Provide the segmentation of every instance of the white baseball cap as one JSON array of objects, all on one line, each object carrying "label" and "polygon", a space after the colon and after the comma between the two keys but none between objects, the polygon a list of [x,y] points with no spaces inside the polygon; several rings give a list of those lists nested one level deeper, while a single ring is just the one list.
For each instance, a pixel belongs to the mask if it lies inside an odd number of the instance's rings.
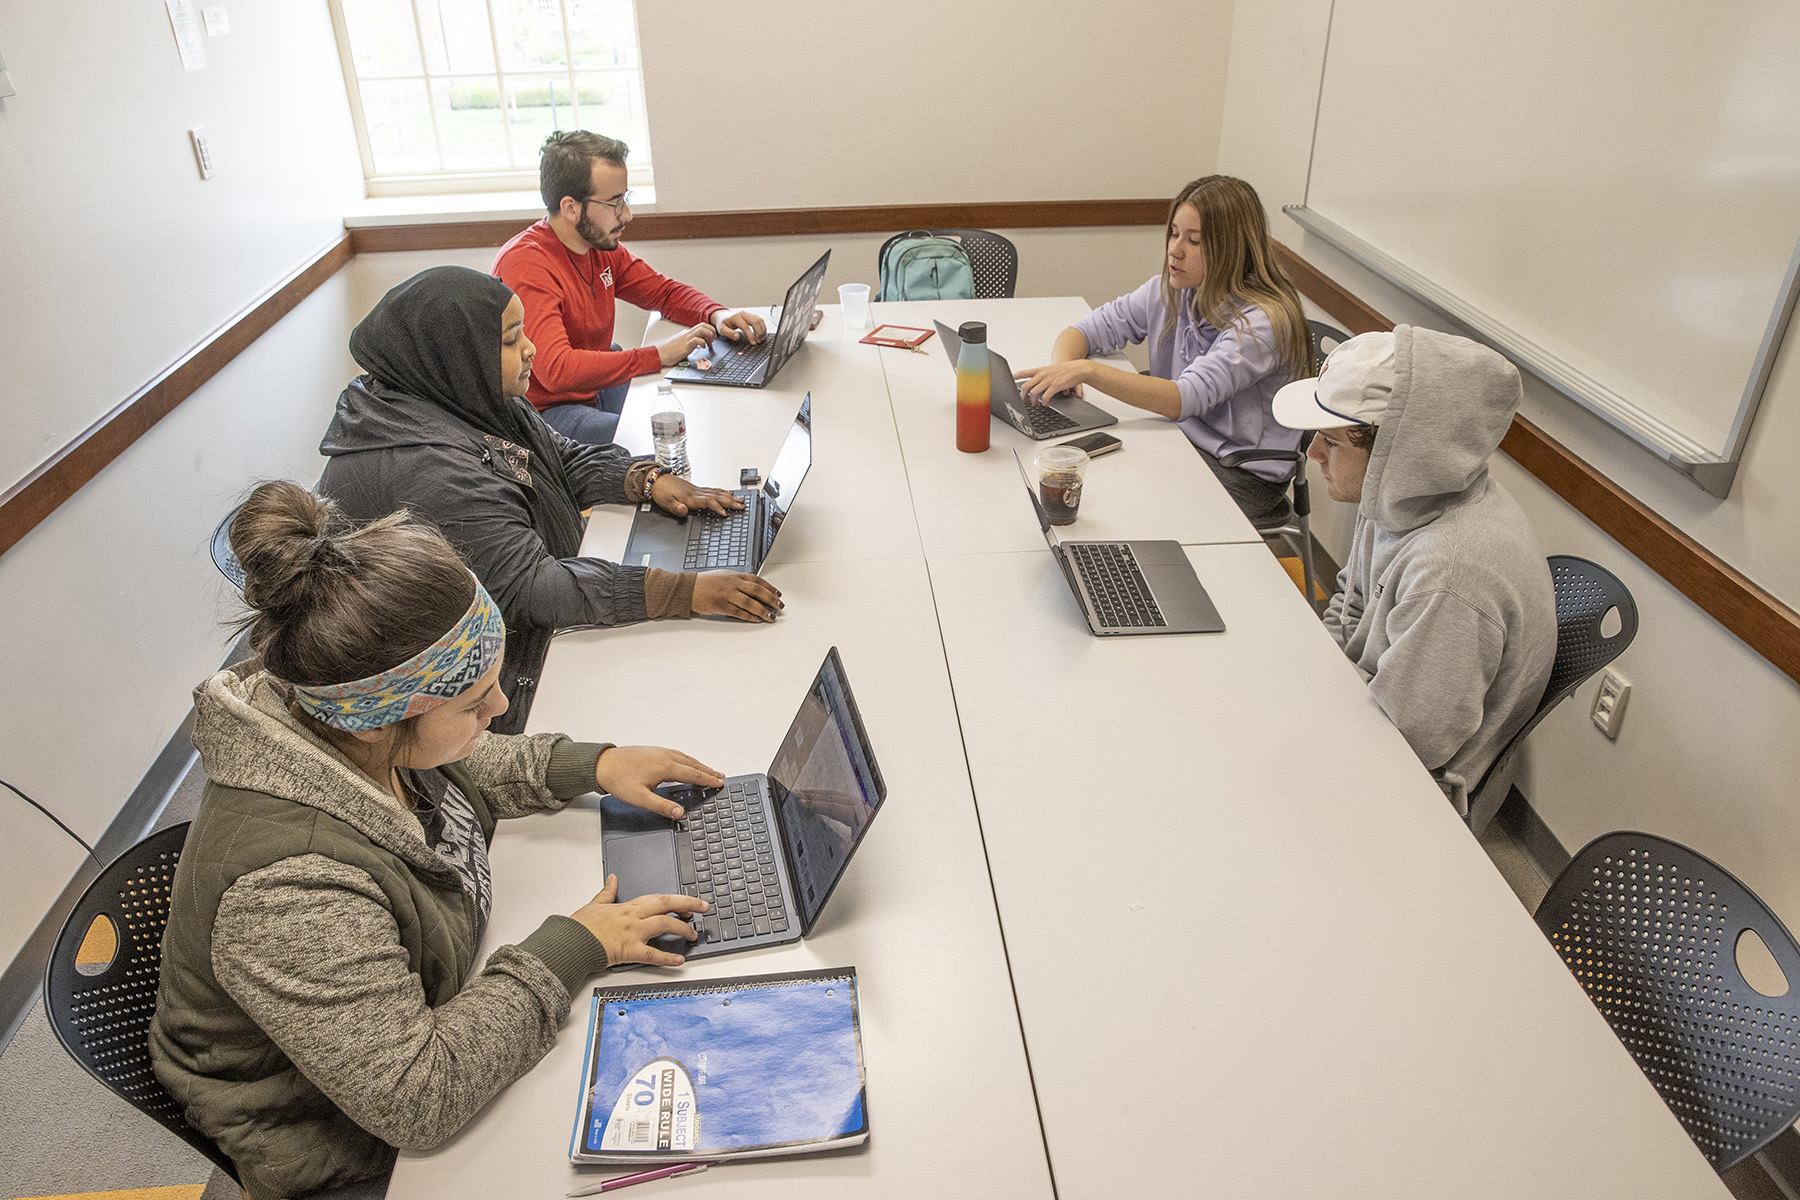
[{"label": "white baseball cap", "polygon": [[1291,429],[1309,430],[1341,428],[1365,424],[1380,424],[1395,387],[1394,333],[1363,333],[1344,342],[1328,356],[1317,378],[1297,380],[1280,388],[1273,399],[1273,415],[1280,424]]}]

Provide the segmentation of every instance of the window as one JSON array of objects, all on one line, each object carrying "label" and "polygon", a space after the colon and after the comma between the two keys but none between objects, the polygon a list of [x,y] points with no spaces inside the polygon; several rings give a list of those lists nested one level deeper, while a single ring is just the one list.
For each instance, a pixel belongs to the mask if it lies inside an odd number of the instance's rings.
[{"label": "window", "polygon": [[633,187],[650,186],[650,157],[633,0],[330,0],[370,195],[536,188],[539,147],[549,132],[582,127],[624,140],[631,147],[630,178]]}]

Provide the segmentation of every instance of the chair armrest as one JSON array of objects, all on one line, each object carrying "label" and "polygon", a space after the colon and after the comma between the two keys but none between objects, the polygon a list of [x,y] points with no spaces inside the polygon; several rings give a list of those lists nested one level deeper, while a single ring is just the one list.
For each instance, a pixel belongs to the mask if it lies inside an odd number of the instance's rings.
[{"label": "chair armrest", "polygon": [[1299,463],[1304,461],[1307,456],[1300,451],[1272,449],[1251,449],[1234,452],[1220,457],[1216,461],[1227,467],[1235,468],[1246,462],[1259,461],[1285,461]]}]

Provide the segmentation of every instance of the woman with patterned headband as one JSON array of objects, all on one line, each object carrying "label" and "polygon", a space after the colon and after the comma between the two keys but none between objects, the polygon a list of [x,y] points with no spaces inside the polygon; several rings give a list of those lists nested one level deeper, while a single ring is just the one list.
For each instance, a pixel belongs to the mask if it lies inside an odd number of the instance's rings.
[{"label": "woman with patterned headband", "polygon": [[545,1054],[583,981],[612,962],[681,963],[648,943],[662,934],[695,935],[682,917],[705,910],[700,900],[664,894],[616,904],[616,879],[571,917],[551,916],[531,935],[475,963],[491,899],[487,846],[497,819],[550,809],[596,789],[658,812],[680,811],[651,790],[667,780],[715,787],[723,781],[710,768],[675,750],[573,742],[562,735],[504,736],[484,731],[508,703],[498,685],[506,628],[494,603],[439,533],[401,513],[357,529],[332,505],[287,482],[258,486],[232,525],[231,546],[245,570],[246,625],[258,657],[197,687],[194,741],[210,780],[175,876],[151,1046],[153,1068],[188,1120],[232,1157],[251,1198],[298,1196],[386,1175],[397,1147],[434,1147]]}]

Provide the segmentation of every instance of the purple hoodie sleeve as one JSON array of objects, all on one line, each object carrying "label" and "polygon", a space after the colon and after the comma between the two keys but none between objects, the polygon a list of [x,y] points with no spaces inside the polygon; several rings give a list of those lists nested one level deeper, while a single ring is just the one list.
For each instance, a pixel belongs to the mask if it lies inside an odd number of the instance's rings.
[{"label": "purple hoodie sleeve", "polygon": [[1161,276],[1154,276],[1133,292],[1107,303],[1074,325],[1088,342],[1090,355],[1112,354],[1127,345],[1146,341],[1162,321]]},{"label": "purple hoodie sleeve", "polygon": [[1251,307],[1246,312],[1247,330],[1228,323],[1206,350],[1187,364],[1175,381],[1181,397],[1181,420],[1195,418],[1228,401],[1269,375],[1278,366],[1272,328],[1261,308]]}]

